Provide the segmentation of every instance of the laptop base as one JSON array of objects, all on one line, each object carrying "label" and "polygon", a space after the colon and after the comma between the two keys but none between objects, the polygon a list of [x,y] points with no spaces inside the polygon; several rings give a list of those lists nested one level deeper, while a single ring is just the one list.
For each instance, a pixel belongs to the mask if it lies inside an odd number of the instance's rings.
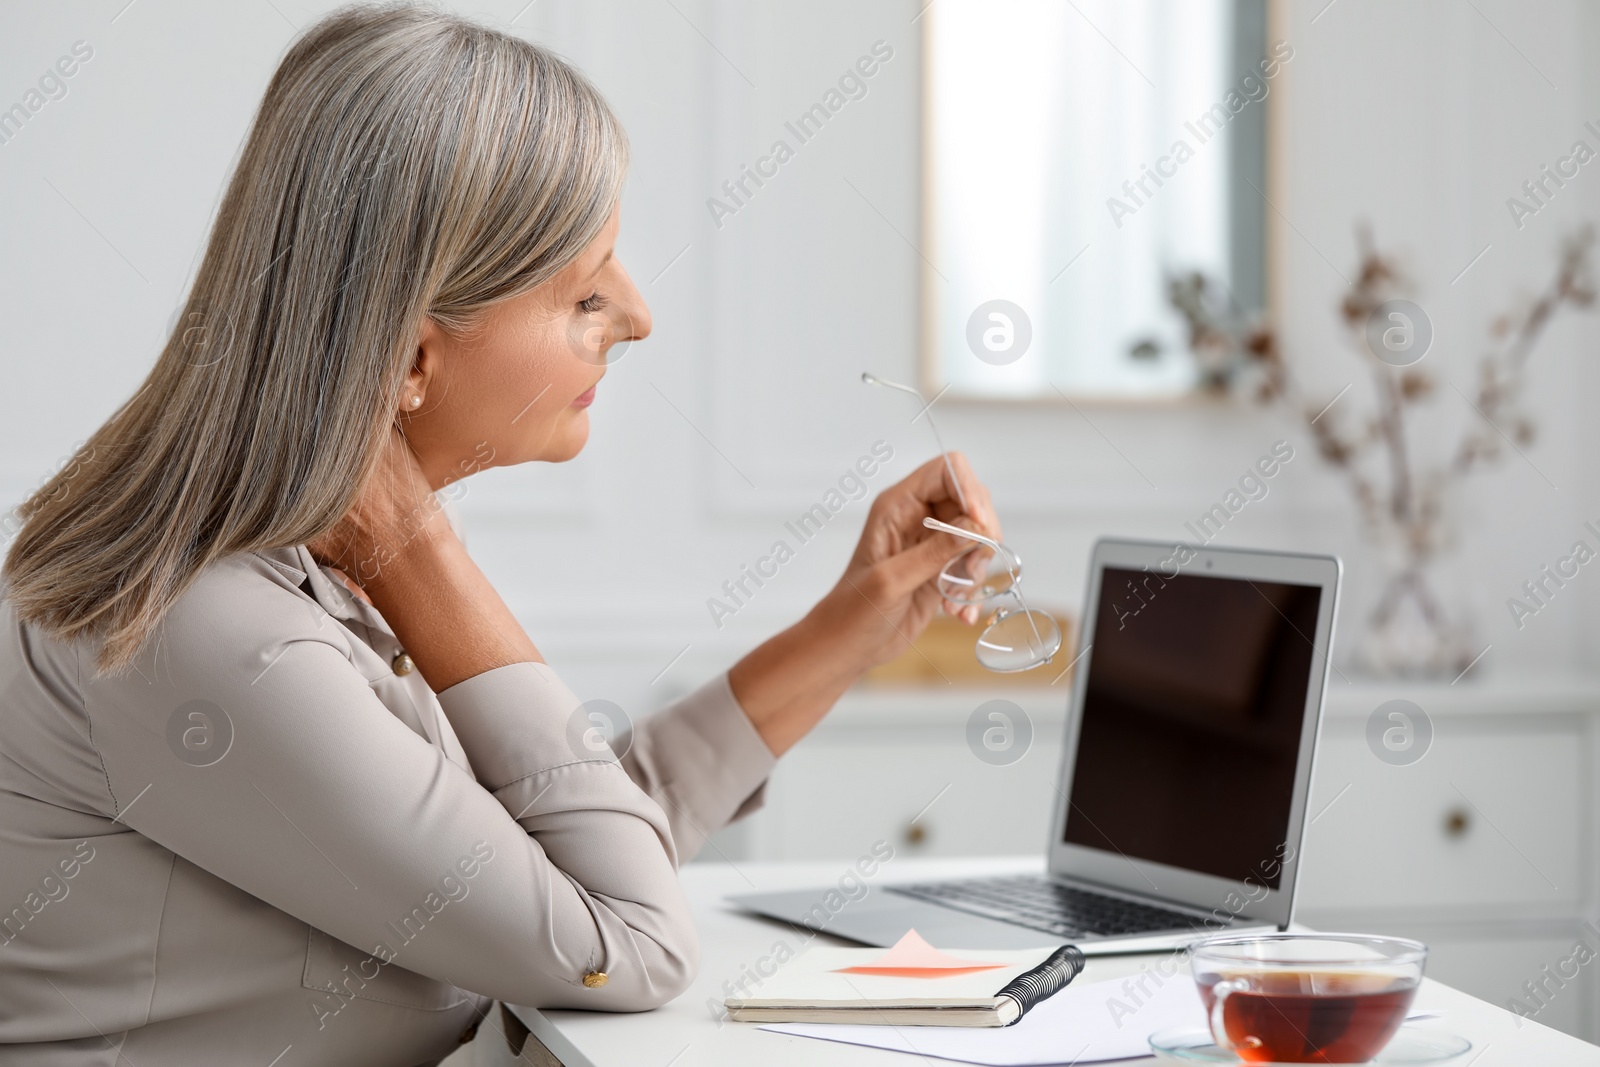
[{"label": "laptop base", "polygon": [[[736,895],[726,899],[744,910],[859,943],[890,947],[911,928],[940,949],[976,951],[1049,947],[1063,943],[1063,937],[1004,921],[964,912],[876,887],[860,900],[848,901],[832,915],[818,904],[834,887]],[[1089,937],[1069,939],[1088,956],[1172,951],[1214,933],[1240,933],[1272,930],[1276,927],[1251,925],[1211,931],[1188,929],[1119,937]]]}]

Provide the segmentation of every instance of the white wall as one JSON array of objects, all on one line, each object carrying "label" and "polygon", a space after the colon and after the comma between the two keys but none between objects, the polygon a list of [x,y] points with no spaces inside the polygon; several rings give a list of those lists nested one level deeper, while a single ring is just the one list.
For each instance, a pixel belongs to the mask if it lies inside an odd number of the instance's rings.
[{"label": "white wall", "polygon": [[[474,480],[463,504],[473,548],[542,647],[581,692],[642,712],[701,678],[801,612],[835,580],[866,508],[855,504],[719,632],[704,603],[880,437],[897,450],[879,487],[933,452],[902,398],[857,385],[860,369],[911,379],[917,332],[918,222],[918,1],[789,5],[712,0],[510,1],[462,6],[559,49],[594,77],[622,115],[635,146],[620,252],[655,311],[655,335],[615,366],[600,389],[589,450],[563,469],[495,471]],[[1438,333],[1427,364],[1468,390],[1489,315],[1546,277],[1562,232],[1596,211],[1600,166],[1591,167],[1518,232],[1503,201],[1569,146],[1600,108],[1584,62],[1600,39],[1594,15],[1578,0],[1389,3],[1312,0],[1276,12],[1296,55],[1272,89],[1281,144],[1274,188],[1276,279],[1289,350],[1329,395],[1356,379],[1345,406],[1366,401],[1333,311],[1355,257],[1352,222],[1369,218],[1385,247],[1404,254]],[[151,362],[192,272],[229,167],[259,95],[288,40],[330,4],[109,0],[0,10],[0,106],[11,104],[75,40],[90,41],[96,55],[0,154],[0,298],[9,402],[0,418],[0,498],[14,502],[133,390]],[[1076,611],[1089,543],[1103,533],[1174,538],[1280,436],[1295,442],[1300,456],[1228,530],[1233,543],[1339,551],[1350,566],[1344,632],[1352,633],[1377,579],[1341,486],[1321,471],[1299,426],[1230,406],[1088,407],[1011,407],[940,405],[943,430],[985,473],[1037,599]],[[1474,483],[1462,502],[1462,550],[1449,566],[1449,587],[1479,611],[1487,673],[1551,672],[1589,667],[1600,614],[1600,577],[1585,576],[1518,634],[1503,601],[1600,513],[1592,453],[1596,315],[1560,321],[1537,356],[1531,392],[1543,428],[1539,442]],[[704,202],[880,38],[896,50],[863,99],[847,107],[736,215],[717,228]],[[1422,449],[1474,414],[1446,387]],[[1087,105],[1112,109],[1143,85],[1132,71]],[[1453,286],[1451,281],[1487,243],[1493,247]]]}]

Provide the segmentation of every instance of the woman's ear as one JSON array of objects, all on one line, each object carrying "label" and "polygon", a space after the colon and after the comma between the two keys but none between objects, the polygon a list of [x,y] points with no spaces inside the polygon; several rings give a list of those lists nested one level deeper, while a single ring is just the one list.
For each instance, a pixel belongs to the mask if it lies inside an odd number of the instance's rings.
[{"label": "woman's ear", "polygon": [[447,336],[441,327],[431,318],[425,318],[419,336],[412,366],[408,372],[405,385],[400,398],[400,414],[410,417],[430,410],[430,391],[437,392],[443,380],[442,369],[444,361],[443,349],[447,341]]}]

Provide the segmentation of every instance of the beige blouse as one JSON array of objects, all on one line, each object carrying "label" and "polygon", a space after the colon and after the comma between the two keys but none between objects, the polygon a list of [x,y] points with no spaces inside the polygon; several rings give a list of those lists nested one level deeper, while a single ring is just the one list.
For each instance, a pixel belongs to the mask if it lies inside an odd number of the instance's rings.
[{"label": "beige blouse", "polygon": [[166,619],[131,671],[109,678],[94,672],[95,642],[60,643],[21,623],[0,594],[0,1065],[429,1065],[450,1052],[495,1001],[630,1012],[661,1004],[683,990],[698,966],[697,941],[675,871],[715,830],[757,806],[774,759],[721,678],[637,725],[622,761],[597,742],[578,700],[543,663],[495,668],[435,695],[406,661],[384,620],[299,548],[236,556],[207,570]]}]

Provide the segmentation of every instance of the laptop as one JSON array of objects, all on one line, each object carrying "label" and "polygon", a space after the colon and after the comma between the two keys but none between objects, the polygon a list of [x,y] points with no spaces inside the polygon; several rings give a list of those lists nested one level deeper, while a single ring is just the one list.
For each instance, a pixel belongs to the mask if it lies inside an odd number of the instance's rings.
[{"label": "laptop", "polygon": [[911,927],[940,948],[993,950],[1072,942],[1091,955],[1172,949],[1206,935],[1286,928],[1291,921],[1342,566],[1337,557],[1110,539],[1097,542],[1092,557],[1044,873],[887,885],[836,911],[816,906],[830,888],[734,896],[731,902],[747,910],[870,945],[891,945]]}]

